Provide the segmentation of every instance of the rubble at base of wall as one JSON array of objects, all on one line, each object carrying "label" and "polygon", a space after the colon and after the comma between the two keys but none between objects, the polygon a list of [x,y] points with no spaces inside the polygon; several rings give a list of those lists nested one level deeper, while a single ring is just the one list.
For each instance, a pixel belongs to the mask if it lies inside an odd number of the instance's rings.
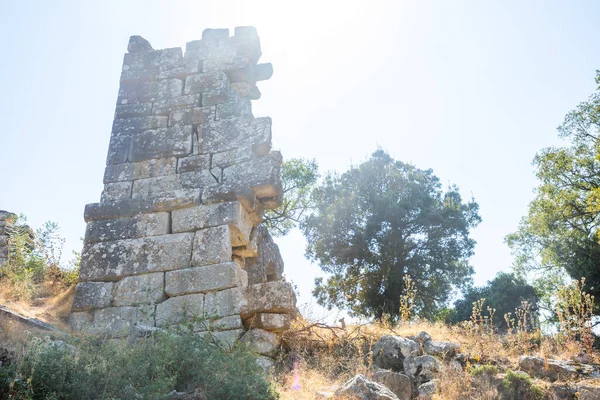
[{"label": "rubble at base of wall", "polygon": [[[132,36],[124,58],[119,91],[106,162],[103,191],[98,202],[85,207],[86,230],[80,268],[80,281],[76,287],[70,322],[73,331],[123,338],[134,332],[166,328],[188,322],[199,335],[211,335],[224,343],[247,341],[263,356],[272,356],[279,345],[279,333],[288,329],[296,313],[296,299],[291,284],[282,281],[283,260],[267,229],[261,223],[264,210],[279,206],[282,194],[280,171],[282,155],[272,150],[271,118],[254,118],[251,101],[261,97],[256,83],[271,77],[272,65],[258,63],[261,53],[259,37],[253,27],[237,27],[232,37],[226,29],[206,29],[201,39],[187,43],[185,53],[179,48],[155,50],[144,38]],[[0,263],[2,259],[2,234],[0,230]]]}]

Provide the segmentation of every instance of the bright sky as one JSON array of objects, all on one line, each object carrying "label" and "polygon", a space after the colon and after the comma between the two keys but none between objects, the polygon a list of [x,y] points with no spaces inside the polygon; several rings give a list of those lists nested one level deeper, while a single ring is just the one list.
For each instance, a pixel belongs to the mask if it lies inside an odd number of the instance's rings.
[{"label": "bright sky", "polygon": [[[261,38],[264,62],[272,62],[275,72],[271,80],[259,84],[263,97],[254,103],[254,116],[272,116],[274,144],[287,157],[316,158],[323,171],[343,170],[367,158],[379,145],[398,159],[425,168],[432,168],[444,183],[456,183],[465,197],[473,196],[480,205],[483,222],[472,234],[478,243],[472,262],[476,270],[475,282],[480,285],[511,265],[511,256],[502,238],[516,229],[519,220],[525,213],[536,182],[530,162],[539,149],[557,143],[556,127],[568,111],[594,91],[594,71],[600,67],[598,1],[339,1],[150,1],[16,1],[0,0],[0,89],[0,111],[4,125],[0,131],[0,209],[27,214],[30,225],[38,228],[46,219],[59,222],[69,250],[79,247],[84,232],[83,205],[99,201],[123,54],[130,35],[138,34],[149,40],[155,49],[184,46],[185,42],[201,38],[202,29],[255,25]],[[314,277],[321,271],[304,258],[304,239],[298,231],[286,237],[278,240],[286,265],[286,274],[299,288],[301,302],[309,302]]]}]

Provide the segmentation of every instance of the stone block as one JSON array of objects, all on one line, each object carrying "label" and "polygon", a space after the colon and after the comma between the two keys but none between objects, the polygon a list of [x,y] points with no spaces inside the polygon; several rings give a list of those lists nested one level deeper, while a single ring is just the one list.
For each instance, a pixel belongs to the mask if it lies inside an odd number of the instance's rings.
[{"label": "stone block", "polygon": [[158,76],[159,72],[158,68],[152,68],[148,69],[128,70],[122,70],[120,80],[121,84],[128,84],[144,82],[149,81],[156,81]]},{"label": "stone block", "polygon": [[87,332],[91,334],[103,335],[105,334],[112,337],[122,337],[127,335],[134,325],[139,324],[149,326],[154,326],[154,306],[135,307],[127,306],[125,307],[110,307],[94,311],[93,321]]},{"label": "stone block", "polygon": [[152,103],[152,114],[157,115],[164,115],[168,116],[171,111],[179,108],[190,107],[200,107],[200,99],[201,97],[199,93],[189,94],[176,97],[168,99],[159,100]]},{"label": "stone block", "polygon": [[273,73],[273,67],[271,63],[262,63],[264,64],[260,64],[256,65],[255,70],[254,81],[260,81],[267,80],[271,78]]},{"label": "stone block", "polygon": [[142,131],[167,127],[168,118],[164,116],[144,116],[142,117],[133,117],[118,119],[114,119],[112,130],[113,134],[121,134],[129,132],[133,133]]},{"label": "stone block", "polygon": [[200,204],[200,196],[201,190],[192,188],[184,188],[176,190],[164,192],[151,199],[152,203],[153,211],[173,211],[171,210],[187,207],[196,206]]},{"label": "stone block", "polygon": [[168,157],[166,158],[157,158],[136,162],[108,165],[105,170],[104,179],[104,183],[127,181],[169,175],[174,175],[177,171],[177,158],[173,157]]},{"label": "stone block", "polygon": [[253,160],[233,165],[223,170],[223,178],[224,182],[243,182],[254,190],[258,198],[275,198],[280,196],[282,192],[280,170],[282,160],[281,155],[277,152],[272,152],[269,156],[257,158]]},{"label": "stone block", "polygon": [[[232,165],[242,163],[250,160],[254,158],[255,154],[252,146],[242,146],[242,147],[218,153],[212,155],[212,167],[224,168],[228,167]],[[243,182],[241,181],[235,181],[238,182]]]},{"label": "stone block", "polygon": [[254,81],[255,73],[254,66],[248,57],[240,56],[234,56],[236,57],[218,58],[208,59],[203,64],[203,72],[207,73],[223,71],[227,74],[230,82],[247,81]]},{"label": "stone block", "polygon": [[165,66],[159,68],[159,72],[157,77],[159,80],[164,79],[176,78],[184,80],[189,75],[197,74],[201,72],[201,68],[199,60],[189,59],[185,59],[176,64]]},{"label": "stone block", "polygon": [[69,325],[72,331],[77,332],[81,332],[85,331],[89,328],[92,323],[93,317],[92,313],[84,311],[82,312],[77,312],[73,310],[69,316]]},{"label": "stone block", "polygon": [[281,344],[281,339],[276,333],[267,331],[260,329],[251,329],[245,333],[241,339],[241,342],[249,345],[252,350],[261,355],[270,357],[274,357],[277,353]]},{"label": "stone block", "polygon": [[[194,203],[199,192],[192,189],[201,189],[208,186],[217,184],[215,178],[206,170],[183,173],[176,175],[158,177],[136,180],[133,185],[132,197],[135,199],[142,198],[153,198],[157,200],[154,203],[154,209],[159,210],[160,208],[158,202],[160,199],[169,200],[168,205],[172,209],[178,207],[173,207],[178,195],[186,196],[180,199],[184,205],[189,205]],[[188,199],[187,196],[192,196],[192,199]]]},{"label": "stone block", "polygon": [[205,299],[203,294],[191,294],[189,295],[174,297],[168,299],[156,306],[156,327],[163,327],[184,322],[195,321],[201,322],[204,317],[204,301]]},{"label": "stone block", "polygon": [[207,340],[218,345],[222,347],[229,348],[233,347],[242,335],[244,333],[243,329],[238,329],[234,330],[218,331],[211,332],[207,331],[203,332],[199,332],[198,335],[203,337]]},{"label": "stone block", "polygon": [[130,37],[128,45],[128,52],[132,53],[135,52],[149,51],[153,51],[153,49],[151,45],[147,40],[142,37],[137,35],[134,35]]},{"label": "stone block", "polygon": [[132,198],[131,197],[132,182],[116,182],[112,183],[108,183],[104,185],[104,189],[101,195],[101,202],[106,202]]},{"label": "stone block", "polygon": [[194,242],[191,265],[194,266],[202,266],[230,262],[232,258],[232,250],[230,229],[228,225],[224,225],[215,227],[203,229],[196,232]]},{"label": "stone block", "polygon": [[225,202],[199,206],[197,207],[180,209],[172,211],[172,231],[176,233],[181,232],[194,231],[210,227],[221,225],[230,225],[231,243],[233,247],[247,245],[252,227],[252,222],[247,213],[239,202]]},{"label": "stone block", "polygon": [[214,107],[192,107],[190,108],[181,108],[173,110],[169,114],[169,126],[180,125],[194,125],[203,124],[210,119],[214,120]]},{"label": "stone block", "polygon": [[[252,116],[252,105],[250,100],[238,97],[234,95],[229,95],[227,101],[216,106],[216,119],[221,119],[239,116]],[[232,94],[236,94],[233,91]]]},{"label": "stone block", "polygon": [[269,331],[276,332],[280,332],[285,330],[289,330],[291,325],[291,316],[288,314],[266,313],[258,313],[253,317],[248,320],[248,326],[252,328],[257,328]]},{"label": "stone block", "polygon": [[201,102],[203,106],[212,106],[220,104],[229,101],[229,91],[224,89],[217,89],[219,90],[214,90],[202,93],[202,97]]},{"label": "stone block", "polygon": [[236,329],[242,329],[243,327],[241,317],[238,315],[231,315],[233,316],[228,316],[210,321],[209,325],[211,330],[216,331],[222,331]]},{"label": "stone block", "polygon": [[210,122],[202,126],[200,137],[200,154],[209,153],[213,154],[245,146],[257,146],[261,145],[270,148],[271,144],[271,119],[266,117],[253,119],[247,116],[236,118],[228,118]]},{"label": "stone block", "polygon": [[163,129],[149,130],[134,136],[132,140],[129,161],[140,161],[155,158],[159,158],[175,156],[185,156],[192,152],[192,125],[181,125]]},{"label": "stone block", "polygon": [[374,373],[373,378],[374,381],[382,384],[395,394],[400,400],[410,400],[412,393],[412,384],[409,377],[400,373],[387,370],[379,370]]},{"label": "stone block", "polygon": [[106,162],[107,165],[113,164],[117,164],[126,162],[128,157],[131,139],[131,136],[125,134],[123,135],[112,135],[110,139]]},{"label": "stone block", "polygon": [[266,283],[250,285],[243,289],[243,296],[245,299],[243,306],[240,310],[240,313],[244,319],[248,318],[258,313],[279,313],[295,315],[296,311],[296,297],[291,284],[286,282],[268,282]]},{"label": "stone block", "polygon": [[190,263],[194,233],[185,233],[183,234],[174,234],[137,239],[128,239],[84,245],[81,262],[80,281],[101,280],[117,280],[121,277],[126,276],[188,268]]},{"label": "stone block", "polygon": [[136,83],[124,83],[120,86],[117,104],[143,103],[166,99],[171,99],[176,98],[182,95],[183,85],[183,81],[179,79],[166,79],[166,80],[142,82]]},{"label": "stone block", "polygon": [[169,49],[164,49],[152,51],[144,51],[127,53],[124,55],[123,70],[140,69],[146,69],[156,67],[165,67],[177,64],[181,61],[183,57],[181,48],[167,48]]},{"label": "stone block", "polygon": [[253,83],[243,82],[235,82],[230,84],[230,89],[238,96],[245,99],[252,100],[257,100],[261,98],[261,93],[257,86]]},{"label": "stone block", "polygon": [[211,156],[207,154],[201,155],[194,155],[178,159],[178,164],[177,171],[180,173],[195,171],[204,170],[204,169],[208,170],[210,168],[211,160]]},{"label": "stone block", "polygon": [[[258,256],[252,259],[246,260],[245,270],[248,272],[249,284],[254,284],[281,280],[283,273],[284,263],[277,245],[273,240],[267,229],[264,225],[260,225],[252,232],[250,246],[254,241],[257,248]],[[239,254],[239,251],[234,251],[234,254]]]},{"label": "stone block", "polygon": [[246,27],[235,27],[235,33],[232,39],[236,46],[236,54],[248,57],[254,64],[258,61],[262,53],[261,52],[260,40],[255,28],[250,26]]},{"label": "stone block", "polygon": [[115,285],[113,302],[115,306],[128,306],[157,303],[163,300],[165,296],[164,289],[164,272],[160,272],[134,276],[126,277],[116,283]]},{"label": "stone block", "polygon": [[104,308],[111,305],[112,296],[114,284],[111,282],[81,282],[77,284],[74,295],[72,309],[74,311],[85,311],[93,309]]},{"label": "stone block", "polygon": [[219,264],[199,267],[195,267],[167,272],[165,278],[165,291],[170,297],[194,293],[206,293],[211,291],[227,289],[234,287],[241,287],[243,284],[243,276],[245,273],[235,262],[228,262]]},{"label": "stone block", "polygon": [[86,222],[94,220],[103,219],[121,218],[135,215],[141,213],[152,212],[152,202],[137,198],[135,199],[123,199],[114,201],[110,201],[98,203],[90,203],[85,206],[84,214],[84,218]]},{"label": "stone block", "polygon": [[215,318],[239,314],[242,309],[248,309],[247,302],[241,288],[235,287],[233,288],[215,292],[210,292],[205,295],[204,311],[206,318]]},{"label": "stone block", "polygon": [[115,111],[115,119],[121,119],[131,117],[137,117],[150,116],[152,109],[152,103],[140,103],[138,104],[131,104],[117,105]]},{"label": "stone block", "polygon": [[87,225],[84,244],[111,241],[122,239],[139,238],[150,236],[167,235],[170,231],[170,216],[168,212],[142,214],[132,217],[116,219],[90,221]]},{"label": "stone block", "polygon": [[184,89],[184,94],[195,93],[204,93],[214,91],[227,91],[229,87],[229,83],[227,75],[221,71],[204,74],[197,74],[186,77]]}]

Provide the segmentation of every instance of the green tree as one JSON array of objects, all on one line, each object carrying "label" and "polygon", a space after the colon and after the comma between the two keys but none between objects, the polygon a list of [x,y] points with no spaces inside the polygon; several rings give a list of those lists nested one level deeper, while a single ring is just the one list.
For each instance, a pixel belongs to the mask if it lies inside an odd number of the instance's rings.
[{"label": "green tree", "polygon": [[454,287],[461,287],[469,281],[473,271],[467,260],[472,255],[475,242],[469,235],[470,230],[480,222],[477,203],[472,200],[464,204],[457,187],[453,185],[444,192],[438,179],[431,170],[421,170],[411,165],[394,160],[382,150],[378,150],[365,162],[340,175],[329,174],[313,193],[314,209],[301,225],[308,243],[306,253],[308,258],[319,263],[322,270],[329,274],[327,280],[317,279],[313,293],[321,305],[346,309],[354,315],[382,317],[384,313],[397,318],[405,275],[409,275],[414,282],[416,291],[415,310],[421,316],[432,316],[448,299]]},{"label": "green tree", "polygon": [[282,184],[283,188],[282,195],[282,205],[275,209],[266,211],[264,217],[264,222],[270,232],[274,236],[284,236],[293,228],[302,221],[305,216],[307,211],[311,208],[311,193],[319,177],[318,169],[318,165],[315,160],[297,159],[289,159],[282,164],[281,170]]},{"label": "green tree", "polygon": [[523,301],[527,301],[530,306],[532,317],[536,318],[538,311],[538,297],[533,287],[526,282],[526,280],[512,273],[499,272],[495,278],[487,282],[486,286],[468,288],[464,293],[463,298],[455,301],[453,310],[450,315],[450,322],[454,323],[470,319],[472,313],[473,303],[485,297],[484,307],[490,307],[496,309],[493,322],[495,327],[502,329],[507,329],[508,327],[504,318],[505,314],[510,313],[515,314],[515,309],[520,308]]},{"label": "green tree", "polygon": [[600,245],[599,241],[600,209],[600,72],[597,71],[596,82],[598,86],[597,91],[567,114],[563,122],[558,128],[559,136],[568,142],[567,146],[546,148],[537,154],[533,161],[540,184],[536,189],[534,200],[530,203],[528,214],[521,220],[518,231],[507,236],[506,240],[515,257],[515,268],[517,272],[532,278],[539,293],[547,304],[552,294],[565,283],[564,273],[574,279],[586,278],[586,290],[597,298],[596,312],[600,311]]}]

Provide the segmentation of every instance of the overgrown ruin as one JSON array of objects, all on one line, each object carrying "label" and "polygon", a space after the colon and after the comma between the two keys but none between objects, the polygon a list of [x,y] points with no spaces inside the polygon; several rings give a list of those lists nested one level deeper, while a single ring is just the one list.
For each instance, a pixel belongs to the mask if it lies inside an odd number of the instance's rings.
[{"label": "overgrown ruin", "polygon": [[11,219],[10,219],[13,214],[3,210],[0,210],[0,265],[1,265],[8,261],[8,240],[9,232],[11,224]]},{"label": "overgrown ruin", "polygon": [[292,286],[282,280],[283,261],[267,230],[261,223],[264,210],[277,207],[281,202],[280,153],[271,150],[271,118],[253,118],[250,101],[261,97],[255,82],[271,78],[271,64],[257,64],[261,54],[259,38],[254,27],[237,27],[231,38],[227,29],[206,29],[201,39],[187,43],[185,55],[180,48],[153,50],[149,42],[138,36],[131,36],[124,59],[100,202],[87,205],[85,209],[86,230],[79,277],[70,320],[73,330],[116,337],[128,335],[134,327],[155,329],[189,322],[197,332],[209,332],[220,341],[232,343],[253,327],[244,337],[261,344],[259,353],[269,355],[278,338],[276,333],[287,329],[296,309]]}]

